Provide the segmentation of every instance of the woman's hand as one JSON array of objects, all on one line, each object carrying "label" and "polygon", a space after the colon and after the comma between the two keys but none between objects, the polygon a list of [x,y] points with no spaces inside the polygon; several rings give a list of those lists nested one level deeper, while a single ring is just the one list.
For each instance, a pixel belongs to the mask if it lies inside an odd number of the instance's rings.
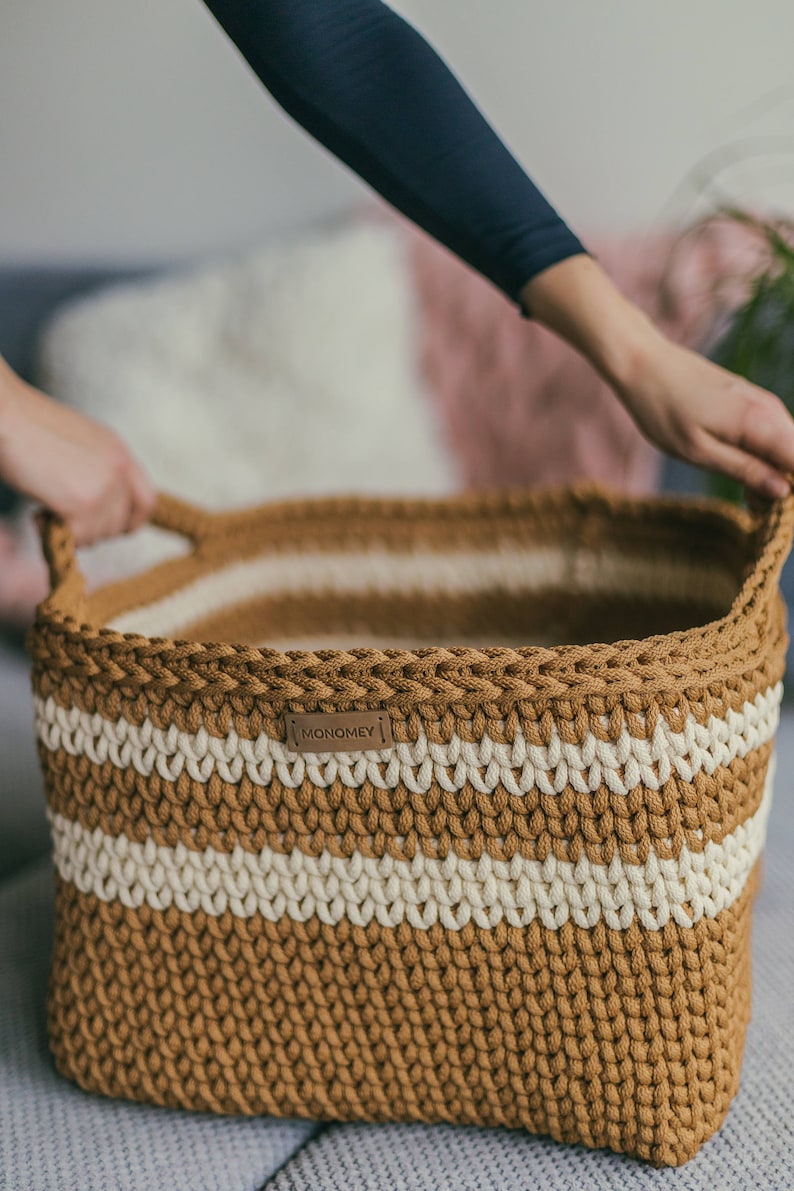
[{"label": "woman's hand", "polygon": [[134,530],[148,519],[156,498],[147,477],[118,436],[104,426],[60,404],[25,383],[0,358],[0,476],[8,485],[62,516],[70,524],[78,546]]},{"label": "woman's hand", "polygon": [[524,304],[533,318],[554,330],[585,355],[614,390],[645,436],[663,451],[701,467],[721,471],[765,497],[783,497],[790,488],[785,472],[794,472],[794,420],[779,397],[706,359],[701,355],[668,339],[639,308],[629,302],[592,257],[577,254],[534,276],[523,291]]},{"label": "woman's hand", "polygon": [[768,498],[785,496],[790,486],[783,472],[794,470],[794,420],[779,397],[660,335],[636,355],[633,373],[612,386],[646,437],[668,453],[696,465],[728,474]]}]

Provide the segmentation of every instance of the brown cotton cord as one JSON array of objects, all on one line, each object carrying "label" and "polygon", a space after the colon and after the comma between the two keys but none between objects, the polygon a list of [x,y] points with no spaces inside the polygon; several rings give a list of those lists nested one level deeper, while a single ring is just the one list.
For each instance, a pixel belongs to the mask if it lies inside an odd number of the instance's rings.
[{"label": "brown cotton cord", "polygon": [[[630,496],[585,480],[571,486],[466,493],[440,498],[336,497],[286,501],[215,514],[162,493],[151,522],[190,539],[189,553],[88,593],[68,526],[52,515],[41,526],[52,586],[29,635],[38,740],[53,842],[57,914],[48,993],[48,1034],[58,1071],[88,1090],[141,1102],[235,1114],[503,1125],[630,1154],[659,1166],[685,1163],[721,1125],[737,1090],[750,1003],[750,930],[775,771],[775,744],[789,636],[779,579],[794,533],[794,496],[733,506],[707,497]],[[312,724],[354,723],[389,723],[388,746],[353,748],[329,738],[324,751],[300,751],[288,739],[288,718],[320,715]]]}]

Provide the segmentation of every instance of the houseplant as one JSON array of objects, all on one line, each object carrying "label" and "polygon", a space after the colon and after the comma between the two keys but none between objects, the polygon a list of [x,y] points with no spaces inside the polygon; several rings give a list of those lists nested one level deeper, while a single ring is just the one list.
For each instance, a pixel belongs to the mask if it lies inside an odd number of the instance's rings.
[{"label": "houseplant", "polygon": [[[794,251],[791,234],[794,223],[788,219],[759,217],[740,207],[721,207],[715,217],[732,219],[758,233],[766,243],[766,259],[761,269],[750,281],[748,294],[743,304],[727,319],[706,353],[710,359],[779,396],[794,413]],[[741,501],[743,489],[739,482],[721,473],[711,472],[707,476],[708,490],[724,499]]]},{"label": "houseplant", "polygon": [[[794,140],[790,135],[743,138],[718,146],[693,167],[680,184],[681,191],[688,191],[707,206],[707,215],[688,224],[673,242],[659,284],[659,312],[663,317],[666,306],[673,301],[671,283],[674,266],[693,239],[712,231],[740,232],[727,254],[718,250],[716,270],[705,297],[706,332],[697,346],[709,359],[779,396],[794,414],[794,216],[774,213],[757,205],[746,205],[734,199],[723,187],[722,176],[727,169],[752,159],[788,155],[794,150]],[[743,497],[743,485],[719,472],[704,472],[704,486],[711,494],[740,503]],[[794,98],[787,87],[760,102],[758,115]]]}]

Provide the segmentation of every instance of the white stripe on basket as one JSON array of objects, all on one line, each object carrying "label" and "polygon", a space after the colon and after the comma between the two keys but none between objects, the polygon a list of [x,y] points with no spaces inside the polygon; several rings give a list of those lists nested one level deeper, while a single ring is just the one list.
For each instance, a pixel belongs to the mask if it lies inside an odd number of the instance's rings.
[{"label": "white stripe on basket", "polygon": [[689,783],[696,772],[710,773],[772,740],[778,725],[783,687],[781,680],[744,703],[740,711],[729,709],[724,717],[712,716],[701,725],[690,712],[680,733],[660,714],[650,739],[632,736],[625,726],[617,739],[604,741],[589,732],[582,744],[565,743],[555,725],[548,746],[529,743],[520,728],[512,744],[495,743],[487,734],[478,742],[468,742],[455,735],[448,744],[432,743],[424,733],[415,743],[398,743],[389,749],[308,753],[300,756],[283,742],[262,734],[253,741],[240,737],[233,728],[225,738],[214,737],[202,728],[196,733],[158,729],[148,719],[139,727],[122,718],[114,722],[74,706],[65,710],[51,698],[35,700],[37,731],[43,747],[126,769],[132,767],[146,778],[155,772],[166,781],[176,781],[183,772],[204,784],[216,773],[225,782],[237,784],[245,774],[255,786],[268,786],[275,778],[289,788],[299,788],[304,780],[325,788],[338,779],[346,786],[357,789],[367,780],[379,789],[393,789],[401,784],[413,792],[425,793],[434,781],[446,791],[457,791],[468,785],[486,794],[499,787],[520,796],[535,788],[546,794],[559,793],[569,785],[581,794],[598,790],[602,782],[615,792],[624,794],[641,785],[657,790],[674,774]]},{"label": "white stripe on basket", "polygon": [[676,558],[662,552],[657,558],[640,558],[610,550],[563,549],[559,547],[528,548],[517,543],[500,549],[439,552],[418,550],[406,553],[383,550],[275,554],[238,562],[192,581],[174,594],[115,617],[107,627],[148,636],[172,636],[201,618],[260,596],[318,594],[419,594],[455,596],[489,591],[518,593],[550,589],[590,593],[630,593],[677,601],[697,593],[717,610],[727,610],[738,590],[736,572],[714,566],[713,562]]},{"label": "white stripe on basket", "polygon": [[661,930],[670,920],[686,928],[704,917],[713,918],[738,898],[763,847],[774,779],[775,753],[768,766],[763,799],[756,813],[718,843],[710,840],[699,853],[684,847],[676,859],[660,859],[653,851],[643,864],[624,863],[618,854],[608,866],[590,862],[584,854],[576,863],[561,861],[551,855],[543,863],[518,856],[503,862],[484,854],[479,860],[465,860],[452,853],[442,861],[418,853],[412,861],[366,857],[359,852],[343,859],[325,850],[316,858],[296,849],[286,855],[267,848],[254,855],[237,846],[232,853],[156,845],[151,838],[142,843],[88,829],[57,814],[50,814],[55,863],[61,876],[85,893],[135,909],[144,905],[163,912],[169,908],[218,916],[227,912],[245,919],[258,913],[271,922],[285,917],[303,923],[316,914],[322,923],[335,924],[345,918],[362,927],[374,920],[388,928],[406,922],[422,930],[437,924],[455,931],[470,923],[490,929],[502,920],[522,928],[538,917],[545,928],[557,929],[570,920],[580,927],[592,927],[602,920],[611,929],[626,929],[635,919],[647,930]]}]

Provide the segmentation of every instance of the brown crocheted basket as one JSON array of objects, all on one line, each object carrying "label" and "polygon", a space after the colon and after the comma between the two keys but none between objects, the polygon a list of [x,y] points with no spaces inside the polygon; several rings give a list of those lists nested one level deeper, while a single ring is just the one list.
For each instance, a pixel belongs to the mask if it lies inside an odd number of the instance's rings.
[{"label": "brown crocheted basket", "polygon": [[68,530],[52,517],[42,530],[53,585],[30,634],[38,736],[54,845],[56,922],[49,989],[48,1033],[58,1070],[87,1089],[139,1101],[219,1112],[366,1121],[415,1120],[510,1126],[638,1155],[658,1165],[683,1163],[720,1126],[737,1089],[750,1000],[750,917],[764,839],[788,634],[779,576],[792,541],[794,496],[747,510],[704,497],[631,497],[584,481],[574,486],[423,499],[314,499],[213,516],[163,495],[153,521],[192,538],[191,553],[87,595]]}]

